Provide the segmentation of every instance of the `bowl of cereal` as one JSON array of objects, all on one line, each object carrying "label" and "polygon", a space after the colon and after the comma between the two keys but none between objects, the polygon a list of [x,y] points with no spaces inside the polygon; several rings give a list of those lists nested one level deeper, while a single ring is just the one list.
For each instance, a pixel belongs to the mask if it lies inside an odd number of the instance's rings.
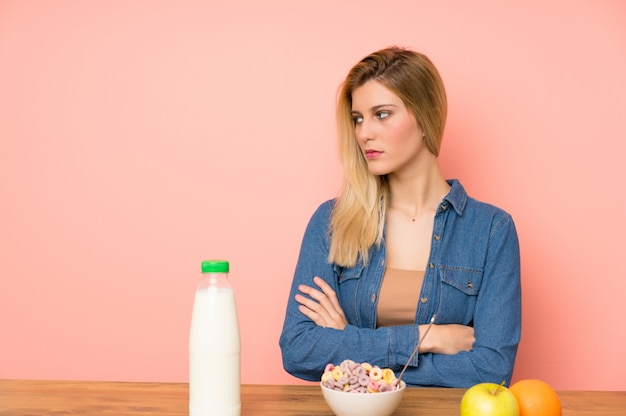
[{"label": "bowl of cereal", "polygon": [[400,403],[407,384],[399,380],[391,369],[380,367],[366,363],[357,363],[351,360],[345,360],[338,365],[328,364],[325,368],[320,385],[325,401],[336,416],[391,416]]}]

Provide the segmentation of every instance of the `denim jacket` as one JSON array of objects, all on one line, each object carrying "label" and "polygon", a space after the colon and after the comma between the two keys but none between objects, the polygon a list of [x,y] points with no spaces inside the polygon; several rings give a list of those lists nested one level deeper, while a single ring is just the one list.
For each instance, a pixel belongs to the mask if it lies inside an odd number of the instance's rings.
[{"label": "denim jacket", "polygon": [[[408,360],[420,336],[418,324],[427,324],[436,312],[436,324],[457,324],[473,326],[476,340],[470,350],[451,355],[430,353],[416,354],[402,378],[410,386],[425,386],[468,387],[479,382],[510,383],[521,332],[521,301],[519,245],[516,230],[511,216],[502,210],[469,197],[458,180],[451,180],[449,193],[440,204],[435,215],[431,249],[415,318],[415,324],[376,328],[377,303],[385,266],[385,242],[370,249],[368,266],[359,261],[355,267],[344,268],[328,263],[330,217],[335,200],[326,201],[315,212],[306,229],[289,297],[284,324],[279,342],[285,371],[299,378],[312,381],[319,380],[327,363],[337,364],[346,359],[390,368],[398,374]],[[300,283],[314,287],[313,276],[322,277],[336,292],[349,324],[342,331],[318,326],[299,311],[294,296]]]}]

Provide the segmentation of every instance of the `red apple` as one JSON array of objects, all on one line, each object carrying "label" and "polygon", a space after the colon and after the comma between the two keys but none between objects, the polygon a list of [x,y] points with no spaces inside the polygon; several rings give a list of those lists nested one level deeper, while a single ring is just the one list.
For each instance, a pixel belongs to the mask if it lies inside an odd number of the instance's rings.
[{"label": "red apple", "polygon": [[461,401],[460,410],[460,416],[519,416],[519,410],[517,400],[511,391],[502,384],[488,383],[479,383],[469,388],[465,393]]}]

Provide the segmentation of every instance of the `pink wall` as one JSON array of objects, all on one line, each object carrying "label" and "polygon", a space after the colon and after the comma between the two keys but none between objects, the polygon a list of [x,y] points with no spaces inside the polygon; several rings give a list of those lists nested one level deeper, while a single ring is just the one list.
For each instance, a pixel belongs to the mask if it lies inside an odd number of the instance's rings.
[{"label": "pink wall", "polygon": [[626,280],[624,199],[626,115],[626,6],[621,0],[496,2],[262,1],[12,1],[2,0],[0,12],[0,378],[187,381],[187,328],[201,259],[220,256],[232,261],[231,278],[237,291],[243,340],[242,366],[244,383],[296,383],[281,367],[278,340],[286,298],[301,236],[310,214],[321,201],[334,196],[341,180],[335,153],[333,107],[335,89],[350,66],[368,52],[394,43],[426,52],[440,68],[448,89],[451,110],[441,160],[446,176],[461,178],[471,194],[507,209],[517,219],[523,259],[524,329],[515,378],[541,378],[561,389],[626,389],[626,337],[624,329]]}]

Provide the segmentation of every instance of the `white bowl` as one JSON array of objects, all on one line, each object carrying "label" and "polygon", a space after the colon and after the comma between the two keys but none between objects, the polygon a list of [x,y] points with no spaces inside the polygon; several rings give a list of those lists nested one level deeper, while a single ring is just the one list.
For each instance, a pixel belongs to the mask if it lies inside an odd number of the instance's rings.
[{"label": "white bowl", "polygon": [[391,391],[380,393],[353,393],[334,390],[328,388],[320,384],[324,399],[330,408],[336,416],[390,416],[396,409],[400,403],[406,387],[405,381],[401,381],[398,389]]}]

